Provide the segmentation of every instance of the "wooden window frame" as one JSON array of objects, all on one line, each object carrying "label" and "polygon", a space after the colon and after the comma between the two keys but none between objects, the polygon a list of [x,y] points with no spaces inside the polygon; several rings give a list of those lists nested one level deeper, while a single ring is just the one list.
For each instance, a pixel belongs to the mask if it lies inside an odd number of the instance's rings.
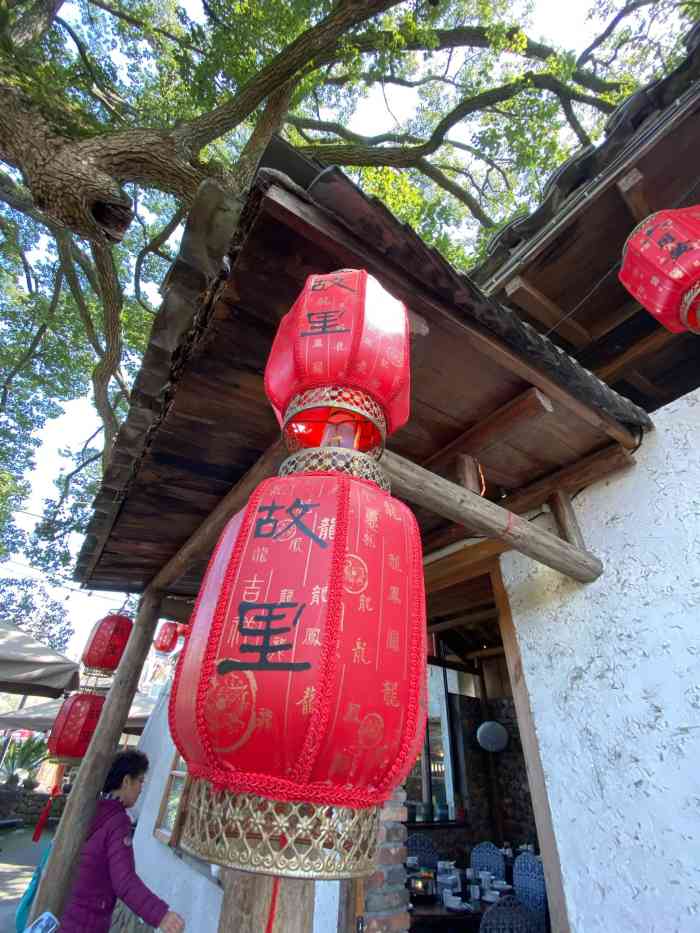
[{"label": "wooden window frame", "polygon": [[[171,848],[178,848],[186,813],[191,783],[187,770],[181,770],[176,767],[180,758],[179,752],[175,752],[163,792],[153,831],[154,837]],[[165,829],[163,825],[173,781],[184,777],[184,785],[178,806],[172,831]]]}]

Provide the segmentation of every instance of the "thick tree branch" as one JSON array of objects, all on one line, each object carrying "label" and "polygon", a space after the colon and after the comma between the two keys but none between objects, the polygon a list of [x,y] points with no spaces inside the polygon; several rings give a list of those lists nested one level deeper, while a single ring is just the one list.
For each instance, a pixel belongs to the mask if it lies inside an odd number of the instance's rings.
[{"label": "thick tree branch", "polygon": [[331,14],[305,32],[283,49],[251,79],[243,85],[230,101],[178,128],[173,132],[186,152],[194,156],[207,144],[231,131],[249,116],[263,100],[295,76],[313,60],[318,65],[318,58],[331,49],[344,34],[353,27],[398,4],[401,0],[355,0],[351,2],[338,4]]},{"label": "thick tree branch", "polygon": [[67,474],[63,479],[61,495],[52,509],[55,516],[57,516],[69,493],[70,485],[73,479],[84,469],[92,463],[100,459],[103,453],[96,453],[86,458],[75,468]]},{"label": "thick tree branch", "polygon": [[[406,51],[423,51],[430,52],[465,47],[489,49],[493,47],[492,35],[487,27],[472,26],[445,30],[438,29],[431,33],[429,39],[423,31],[417,38],[411,35],[402,37],[402,43],[396,54]],[[525,58],[544,62],[558,54],[556,49],[526,37],[524,48],[519,45],[523,34],[519,26],[513,26],[506,37],[513,42],[518,54]],[[355,36],[350,44],[362,53],[381,52],[391,48],[395,43],[395,36],[392,32],[378,30]],[[607,93],[620,91],[621,83],[602,80],[591,71],[582,70],[579,66],[572,76],[576,83],[597,93]],[[340,48],[335,48],[328,54],[317,58],[317,64],[328,64],[342,59]]]},{"label": "thick tree branch", "polygon": [[56,15],[63,4],[64,0],[36,0],[29,9],[19,18],[10,31],[10,39],[17,48],[23,48],[38,42],[51,27]]},{"label": "thick tree branch", "polygon": [[104,338],[104,353],[93,370],[92,378],[95,406],[103,422],[105,430],[105,443],[103,453],[103,467],[106,468],[114,438],[118,430],[119,424],[109,398],[109,384],[112,378],[116,378],[121,364],[122,348],[121,315],[123,297],[111,249],[105,245],[92,243],[92,252],[101,292],[102,326]]},{"label": "thick tree branch", "polygon": [[[374,146],[365,142],[355,144],[321,143],[316,145],[296,147],[304,154],[328,164],[363,165],[389,165],[397,167],[416,166],[419,160],[434,153],[444,143],[447,132],[467,116],[511,99],[527,89],[536,88],[551,91],[559,97],[563,96],[592,105],[606,113],[614,109],[612,105],[573,90],[552,75],[529,73],[521,78],[508,84],[488,90],[460,102],[438,122],[429,139],[415,146]],[[347,137],[349,132],[345,129],[340,135]],[[326,124],[333,127],[336,133],[337,124]]]},{"label": "thick tree branch", "polygon": [[438,168],[425,159],[420,159],[415,166],[421,172],[468,207],[474,217],[486,228],[492,228],[496,226],[496,222],[485,212],[476,198],[446,175]]},{"label": "thick tree branch", "polygon": [[32,360],[47,331],[51,324],[57,309],[62,287],[63,277],[60,265],[55,275],[52,295],[45,319],[38,327],[31,340],[27,349],[5,377],[0,390],[0,413],[5,414],[11,385],[13,381]]},{"label": "thick tree branch", "polygon": [[632,0],[615,15],[605,29],[581,54],[578,58],[576,64],[577,68],[580,69],[590,60],[595,50],[605,42],[612,34],[623,19],[635,12],[639,8],[653,4],[658,0]]},{"label": "thick tree branch", "polygon": [[583,147],[591,145],[591,139],[578,119],[575,112],[570,98],[566,95],[558,94],[562,109],[569,124],[577,136]]}]

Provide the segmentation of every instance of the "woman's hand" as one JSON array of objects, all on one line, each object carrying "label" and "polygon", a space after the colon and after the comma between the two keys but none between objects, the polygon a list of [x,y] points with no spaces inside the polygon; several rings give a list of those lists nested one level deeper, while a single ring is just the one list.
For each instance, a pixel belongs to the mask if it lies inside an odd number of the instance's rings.
[{"label": "woman's hand", "polygon": [[185,924],[183,918],[173,911],[168,911],[161,922],[159,929],[165,933],[182,933],[185,928]]}]

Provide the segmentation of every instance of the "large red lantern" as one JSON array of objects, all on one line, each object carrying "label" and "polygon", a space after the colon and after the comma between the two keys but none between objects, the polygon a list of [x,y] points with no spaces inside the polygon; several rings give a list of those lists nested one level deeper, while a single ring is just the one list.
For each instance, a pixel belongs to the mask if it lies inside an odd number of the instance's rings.
[{"label": "large red lantern", "polygon": [[[190,634],[179,663],[170,706],[171,733],[193,779],[181,845],[194,854],[231,867],[305,877],[355,877],[373,872],[379,808],[410,770],[422,744],[425,721],[426,633],[421,543],[418,528],[410,509],[391,497],[377,461],[361,451],[368,426],[362,412],[343,410],[343,364],[325,373],[341,382],[327,413],[336,419],[332,431],[326,434],[322,412],[314,412],[316,436],[328,443],[339,423],[353,429],[341,433],[339,445],[307,449],[288,434],[295,452],[282,466],[280,477],[261,482],[244,510],[228,522],[214,552],[195,607]],[[393,300],[365,273],[345,270],[330,276],[312,276],[290,315],[298,328],[309,328],[308,340],[337,341],[337,332],[319,331],[297,313],[321,293],[335,310],[338,296],[344,301],[342,323],[350,333],[360,333],[358,322],[376,319],[372,300],[387,308]],[[408,345],[405,308],[396,302],[403,318],[386,329],[403,337],[394,346],[402,375],[396,383],[396,395],[382,395],[388,405],[407,389]],[[374,391],[373,366],[360,366],[365,358],[362,341],[353,364],[359,391],[363,372]],[[281,340],[279,333],[266,371],[266,386],[275,383]],[[277,414],[286,425],[296,396],[291,386]],[[408,413],[398,406],[389,425],[401,424]],[[380,434],[367,447],[376,456],[384,441]],[[283,321],[284,341],[295,339]],[[375,342],[366,349],[374,363]]]},{"label": "large red lantern", "polygon": [[131,619],[121,614],[111,614],[98,621],[92,631],[82,656],[82,662],[88,673],[93,673],[101,675],[111,675],[117,668],[127,644],[133,624]]},{"label": "large red lantern", "polygon": [[104,694],[89,692],[81,692],[68,697],[63,703],[55,720],[48,738],[49,757],[53,760],[65,763],[74,763],[83,758],[96,728],[105,700]]},{"label": "large red lantern", "polygon": [[162,624],[154,640],[154,646],[157,652],[170,653],[175,649],[180,633],[179,629],[180,627],[176,622],[168,621]]},{"label": "large red lantern", "polygon": [[663,326],[675,333],[687,331],[700,334],[700,206],[661,211],[652,215],[636,227],[625,244],[622,265],[619,275],[620,281],[638,302],[654,315]]}]

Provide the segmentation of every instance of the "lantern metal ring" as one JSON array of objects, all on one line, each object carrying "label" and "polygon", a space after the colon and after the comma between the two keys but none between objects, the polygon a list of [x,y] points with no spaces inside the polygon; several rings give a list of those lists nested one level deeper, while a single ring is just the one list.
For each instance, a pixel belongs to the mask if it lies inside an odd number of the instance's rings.
[{"label": "lantern metal ring", "polygon": [[279,469],[279,476],[287,476],[302,472],[337,472],[373,482],[386,492],[390,492],[390,481],[375,459],[371,455],[345,448],[335,447],[305,448],[297,451],[284,460]]},{"label": "lantern metal ring", "polygon": [[335,408],[358,414],[372,424],[377,429],[381,443],[366,453],[378,460],[381,456],[385,443],[387,431],[386,417],[382,408],[369,394],[360,389],[338,385],[327,385],[309,389],[293,397],[284,414],[283,434],[286,444],[291,453],[301,448],[290,428],[291,424],[302,412],[323,408]]},{"label": "lantern metal ring", "polygon": [[700,330],[698,314],[698,308],[695,308],[696,325],[690,324],[689,317],[691,309],[700,294],[700,281],[689,289],[683,296],[680,308],[680,317],[683,324],[691,333],[700,334]]}]

